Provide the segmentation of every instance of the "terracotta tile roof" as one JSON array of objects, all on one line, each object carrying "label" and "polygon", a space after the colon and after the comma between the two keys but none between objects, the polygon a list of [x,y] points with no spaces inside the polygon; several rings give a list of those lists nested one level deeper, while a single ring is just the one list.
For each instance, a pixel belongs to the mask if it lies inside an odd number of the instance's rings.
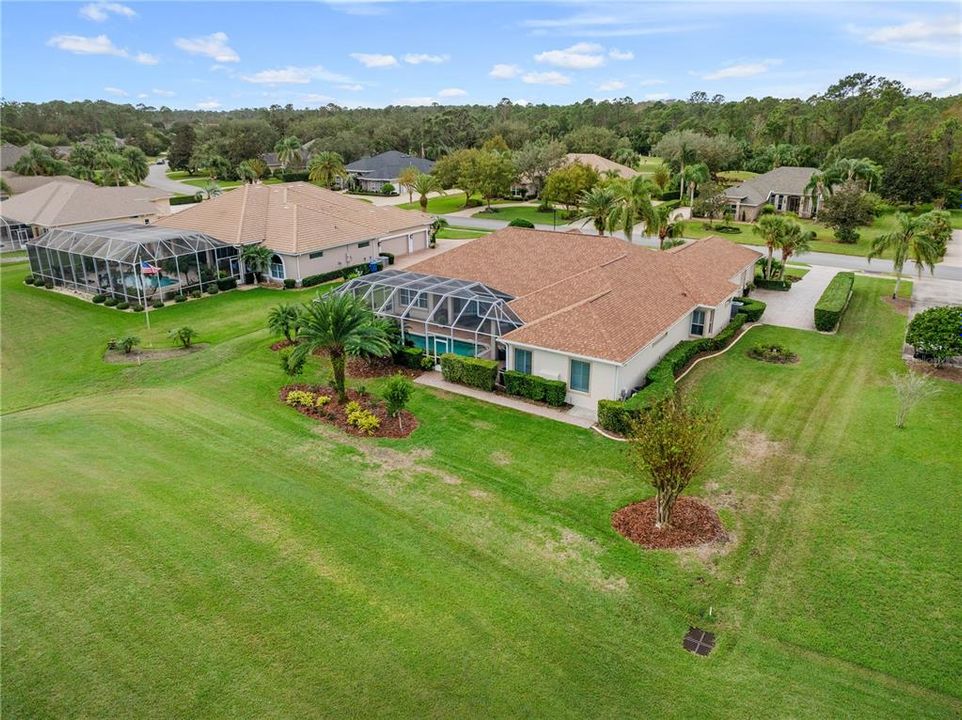
[{"label": "terracotta tile roof", "polygon": [[101,187],[71,179],[68,181],[52,181],[34,189],[14,196],[0,203],[0,213],[4,218],[45,227],[55,227],[108,220],[115,220],[160,214],[154,201],[168,199],[171,193],[143,186]]},{"label": "terracotta tile roof", "polygon": [[411,271],[478,281],[516,297],[509,304],[526,325],[504,336],[506,340],[621,363],[625,362],[698,305],[717,305],[742,289],[729,279],[756,261],[759,254],[718,237],[690,243],[674,252],[659,252],[609,237],[509,228],[471,242],[412,266]]},{"label": "terracotta tile roof", "polygon": [[52,176],[26,176],[18,174],[8,170],[2,170],[0,174],[10,188],[12,194],[19,194],[27,192],[52,182],[62,182],[79,184],[83,184],[91,187],[95,187],[94,183],[89,182],[64,175]]},{"label": "terracotta tile roof", "polygon": [[607,171],[611,170],[616,172],[619,177],[630,179],[638,175],[638,171],[619,163],[613,161],[596,154],[586,153],[568,153],[566,156],[566,163],[578,162],[584,165],[594,168],[599,174],[603,174]]},{"label": "terracotta tile roof", "polygon": [[406,230],[426,227],[433,219],[423,213],[390,207],[381,207],[303,182],[271,185],[248,184],[159,221],[164,226],[198,230],[225,242],[240,244],[263,243],[274,251],[295,255],[377,238]]}]

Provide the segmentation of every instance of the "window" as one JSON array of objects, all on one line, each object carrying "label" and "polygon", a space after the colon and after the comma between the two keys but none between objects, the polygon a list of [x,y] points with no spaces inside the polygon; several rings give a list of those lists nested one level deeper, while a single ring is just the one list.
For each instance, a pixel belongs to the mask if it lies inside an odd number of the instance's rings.
[{"label": "window", "polygon": [[532,373],[532,355],[530,351],[516,348],[514,351],[514,370],[521,373],[530,374]]},{"label": "window", "polygon": [[370,245],[370,241],[363,241],[365,242],[358,243],[358,248],[362,248],[369,247]]},{"label": "window", "polygon": [[285,278],[285,274],[283,260],[276,254],[271,257],[270,264],[270,274],[273,279],[283,280]]},{"label": "window", "polygon": [[314,252],[309,254],[309,259],[315,259],[323,257],[324,253],[323,251],[317,251],[319,252]]},{"label": "window", "polygon": [[570,362],[570,388],[574,391],[589,393],[590,379],[590,363],[572,359]]},{"label": "window", "polygon": [[398,300],[403,307],[410,306],[423,309],[428,309],[429,305],[429,299],[427,293],[419,293],[415,290],[401,288],[398,292]]},{"label": "window", "polygon": [[697,309],[692,312],[692,317],[690,333],[693,335],[703,336],[705,328],[705,310]]}]

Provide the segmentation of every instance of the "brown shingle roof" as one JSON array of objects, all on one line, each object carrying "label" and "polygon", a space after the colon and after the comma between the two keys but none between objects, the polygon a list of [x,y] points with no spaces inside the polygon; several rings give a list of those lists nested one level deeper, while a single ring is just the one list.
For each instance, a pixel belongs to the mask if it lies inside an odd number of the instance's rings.
[{"label": "brown shingle roof", "polygon": [[638,175],[638,171],[619,163],[613,161],[596,154],[586,153],[568,153],[566,156],[566,163],[570,163],[577,162],[595,169],[599,174],[603,174],[607,171],[615,171],[620,178],[630,179]]},{"label": "brown shingle roof", "polygon": [[170,193],[142,186],[102,187],[70,180],[51,182],[3,201],[0,205],[0,214],[5,218],[46,227],[55,227],[107,220],[113,220],[158,215],[158,209],[153,201],[169,198]]},{"label": "brown shingle roof", "polygon": [[390,207],[380,207],[307,183],[297,182],[277,185],[249,184],[158,221],[164,226],[198,230],[223,241],[238,244],[263,243],[274,251],[295,255],[375,238],[410,229],[423,227],[431,223],[431,217],[422,213]]},{"label": "brown shingle roof", "polygon": [[718,237],[694,242],[670,253],[628,244],[617,238],[509,228],[478,239],[410,267],[410,271],[478,281],[516,297],[509,304],[526,325],[504,336],[506,340],[620,363],[625,362],[698,305],[715,306],[741,289],[729,279],[756,260],[759,254]]}]

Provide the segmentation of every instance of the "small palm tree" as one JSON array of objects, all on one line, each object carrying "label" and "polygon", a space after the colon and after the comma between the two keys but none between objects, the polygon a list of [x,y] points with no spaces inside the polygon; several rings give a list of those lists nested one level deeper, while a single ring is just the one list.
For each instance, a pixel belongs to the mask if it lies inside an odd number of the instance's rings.
[{"label": "small palm tree", "polygon": [[609,185],[597,185],[589,190],[582,192],[580,202],[581,211],[578,219],[584,219],[583,225],[592,222],[599,235],[603,236],[610,227],[609,223],[617,203],[617,198],[615,192]]},{"label": "small palm tree", "polygon": [[104,157],[101,173],[104,183],[117,186],[125,185],[129,170],[128,161],[120,154],[112,153]]},{"label": "small palm tree", "polygon": [[282,335],[289,343],[293,343],[296,336],[300,319],[300,310],[296,305],[284,303],[274,307],[268,312],[268,327],[275,335]]},{"label": "small palm tree", "polygon": [[672,215],[673,209],[670,205],[662,204],[654,207],[654,221],[651,226],[656,227],[659,240],[659,249],[664,251],[666,244],[666,240],[675,240],[683,237],[685,228],[684,222],[680,220],[672,220]]},{"label": "small palm tree", "polygon": [[779,279],[784,280],[785,269],[791,256],[811,251],[811,242],[815,240],[816,236],[815,231],[803,231],[801,225],[795,222],[787,222],[785,232],[780,243],[782,265],[779,274]]},{"label": "small palm tree", "polygon": [[279,161],[284,165],[285,169],[289,169],[293,165],[300,164],[301,158],[301,144],[298,138],[294,136],[289,136],[277,141],[275,145],[274,150]]},{"label": "small palm tree", "polygon": [[398,176],[398,181],[399,183],[409,195],[409,203],[413,202],[414,186],[413,188],[416,179],[421,173],[419,169],[412,165],[402,169]]},{"label": "small palm tree", "polygon": [[832,193],[832,180],[830,175],[826,172],[817,171],[812,174],[803,192],[810,197],[812,205],[814,217],[818,211],[818,200],[826,195]]},{"label": "small palm tree", "polygon": [[343,159],[340,154],[330,151],[323,151],[312,156],[308,165],[309,177],[311,181],[319,183],[325,187],[330,188],[336,179],[346,176],[346,172]]},{"label": "small palm tree", "polygon": [[236,171],[238,178],[247,183],[252,183],[260,177],[252,164],[252,161],[247,160],[242,162],[237,166]]},{"label": "small palm tree", "polygon": [[703,163],[698,163],[686,166],[683,177],[689,188],[689,205],[693,205],[695,191],[699,185],[708,181],[711,176],[708,166]]},{"label": "small palm tree", "polygon": [[430,174],[420,173],[415,179],[412,185],[413,192],[419,195],[419,203],[422,212],[427,212],[428,204],[428,194],[433,192],[442,196],[446,194],[439,181],[435,176]]},{"label": "small palm tree", "polygon": [[329,293],[323,296],[319,294],[313,301],[305,305],[298,335],[299,344],[292,353],[292,359],[308,356],[319,350],[326,350],[331,362],[334,386],[341,404],[346,401],[346,357],[364,354],[382,356],[389,354],[389,342],[383,326],[375,321],[375,316],[366,304],[349,293]]},{"label": "small palm tree", "polygon": [[241,258],[247,270],[253,274],[255,287],[258,283],[259,275],[264,272],[269,268],[272,253],[270,249],[263,245],[245,245],[241,252]]},{"label": "small palm tree", "polygon": [[662,193],[666,192],[671,183],[673,177],[669,165],[663,164],[657,167],[650,177],[652,181]]},{"label": "small palm tree", "polygon": [[133,348],[140,344],[141,341],[139,337],[130,335],[122,338],[117,342],[125,354],[129,354],[132,352]]},{"label": "small palm tree", "polygon": [[169,336],[179,342],[184,349],[189,349],[191,346],[193,341],[197,334],[196,331],[188,326],[185,326],[180,328],[174,329],[169,332]]},{"label": "small palm tree", "polygon": [[775,215],[764,215],[757,222],[753,228],[753,232],[761,238],[765,243],[768,252],[765,272],[764,276],[766,279],[771,277],[772,266],[774,249],[781,247],[782,242],[786,229],[786,221],[783,216]]},{"label": "small palm tree", "polygon": [[637,152],[631,148],[623,147],[616,150],[612,158],[616,162],[631,168],[634,168],[640,158]]},{"label": "small palm tree", "polygon": [[905,261],[911,257],[916,263],[919,277],[925,265],[934,275],[934,267],[940,257],[938,244],[926,224],[924,220],[899,212],[896,216],[898,227],[895,231],[877,237],[873,242],[867,258],[869,261],[890,249],[894,250],[893,264],[896,274],[896,282],[892,297],[897,297],[903,269]]},{"label": "small palm tree", "polygon": [[651,201],[651,194],[655,186],[648,180],[639,175],[632,179],[618,181],[611,184],[615,194],[615,205],[609,218],[609,228],[613,231],[617,229],[624,232],[626,239],[630,244],[635,225],[642,223],[648,228],[653,227],[656,222],[654,207]]},{"label": "small palm tree", "polygon": [[210,180],[197,192],[196,191],[195,196],[198,200],[209,199],[222,195],[222,188],[215,182],[217,181]]}]

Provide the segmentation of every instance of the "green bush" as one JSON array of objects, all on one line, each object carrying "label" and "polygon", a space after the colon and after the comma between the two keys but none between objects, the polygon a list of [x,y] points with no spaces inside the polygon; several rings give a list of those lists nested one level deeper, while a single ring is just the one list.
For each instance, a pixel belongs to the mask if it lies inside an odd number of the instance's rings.
[{"label": "green bush", "polygon": [[610,432],[625,436],[629,434],[632,423],[638,419],[640,411],[629,407],[623,401],[601,400],[598,403],[598,422],[601,427]]},{"label": "green bush", "polygon": [[905,342],[913,346],[919,358],[940,366],[947,360],[957,355],[962,355],[962,306],[943,306],[929,308],[917,314],[909,323]]},{"label": "green bush", "polygon": [[386,182],[381,186],[380,190],[383,195],[394,195],[396,192],[396,188],[392,183]]},{"label": "green bush", "polygon": [[24,279],[24,283],[28,285],[33,285],[34,283],[34,278],[33,274],[28,274]]},{"label": "green bush", "polygon": [[283,172],[279,175],[282,182],[300,182],[309,181],[309,172],[305,171],[295,171],[291,172]]},{"label": "green bush", "polygon": [[516,371],[505,371],[504,376],[505,389],[508,394],[527,398],[532,400],[543,401],[553,406],[559,406],[564,404],[567,392],[567,386],[564,381],[552,380],[529,374]]},{"label": "green bush", "polygon": [[173,299],[174,299],[175,303],[182,303],[187,301],[187,296],[183,294],[178,294],[176,295],[175,295]]},{"label": "green bush", "polygon": [[791,287],[792,283],[788,280],[764,279],[759,277],[755,279],[754,283],[757,288],[781,291],[788,291]]},{"label": "green bush", "polygon": [[420,364],[420,369],[427,371],[433,370],[436,364],[433,356],[428,355],[424,355],[421,359]]},{"label": "green bush", "polygon": [[443,378],[447,381],[453,382],[488,391],[494,390],[499,365],[498,361],[456,355],[451,353],[445,353],[440,358]]},{"label": "green bush", "polygon": [[117,305],[119,301],[116,297],[110,297],[105,300],[103,304],[108,307],[113,307]]},{"label": "green bush", "polygon": [[174,206],[201,202],[202,198],[192,195],[185,195],[181,196],[174,196],[169,199],[169,205]]},{"label": "green bush", "polygon": [[101,294],[97,294],[92,297],[92,302],[95,304],[100,304],[104,303],[107,299],[105,295]]},{"label": "green bush", "polygon": [[367,274],[369,270],[368,263],[361,264],[348,267],[337,270],[310,276],[303,278],[301,282],[301,287],[310,287],[334,280],[344,278],[353,273],[359,271],[363,274]]},{"label": "green bush", "polygon": [[764,302],[747,297],[736,298],[742,305],[738,312],[745,315],[748,322],[757,322],[762,316],[767,306]]},{"label": "green bush", "polygon": [[225,291],[233,289],[237,287],[237,279],[232,277],[226,278],[221,278],[216,281],[217,286],[221,291]]},{"label": "green bush", "polygon": [[46,280],[43,284],[46,289],[53,289],[54,287],[54,282],[50,280]]},{"label": "green bush", "polygon": [[219,290],[218,286],[214,283],[211,283],[206,286],[205,291],[210,295],[214,295],[218,294]]},{"label": "green bush", "polygon": [[847,306],[849,297],[854,283],[854,272],[841,272],[836,274],[823,293],[814,308],[814,321],[817,329],[824,332],[832,331],[837,327]]},{"label": "green bush", "polygon": [[116,309],[121,310],[125,310],[129,309],[130,305],[130,303],[126,301],[117,302]]},{"label": "green bush", "polygon": [[285,278],[283,281],[284,289],[294,289],[296,286],[296,280],[289,278]]},{"label": "green bush", "polygon": [[139,304],[134,304],[132,305],[131,306],[131,310],[135,312],[143,312],[145,308],[144,307],[143,305]]},{"label": "green bush", "polygon": [[157,309],[163,308],[165,304],[162,300],[154,300],[150,305],[152,308]]},{"label": "green bush", "polygon": [[508,227],[516,227],[533,229],[535,227],[534,223],[530,222],[529,220],[522,218],[515,218],[508,223]]},{"label": "green bush", "polygon": [[395,362],[406,367],[414,369],[422,369],[422,361],[425,356],[424,350],[414,347],[402,347],[395,357]]},{"label": "green bush", "polygon": [[380,255],[386,258],[388,265],[393,265],[395,262],[395,255],[391,253],[381,251]]},{"label": "green bush", "polygon": [[190,292],[189,296],[193,299],[198,299],[202,297],[202,292],[198,290],[195,290]]}]

